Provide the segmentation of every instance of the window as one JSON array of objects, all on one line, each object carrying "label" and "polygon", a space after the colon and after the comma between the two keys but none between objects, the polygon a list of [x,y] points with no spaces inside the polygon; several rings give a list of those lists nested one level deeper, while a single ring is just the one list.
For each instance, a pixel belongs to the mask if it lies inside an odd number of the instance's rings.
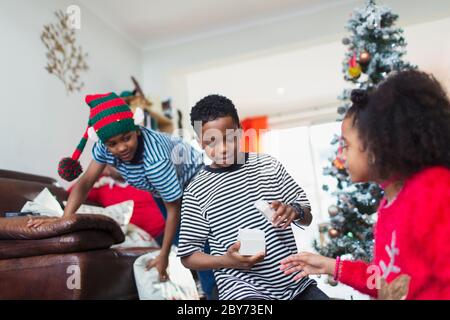
[{"label": "window", "polygon": [[340,134],[340,122],[332,122],[323,124],[296,127],[285,129],[275,129],[266,133],[263,138],[264,152],[270,154],[278,159],[285,167],[288,172],[293,178],[306,192],[312,206],[313,220],[312,225],[304,230],[298,239],[297,243],[302,250],[313,250],[312,241],[318,238],[318,224],[329,220],[328,209],[329,205],[335,203],[335,199],[330,195],[329,191],[325,191],[321,188],[325,183],[332,189],[336,183],[335,179],[331,177],[323,175],[323,168],[331,164],[329,158],[334,155],[334,151],[330,143],[335,134]]}]

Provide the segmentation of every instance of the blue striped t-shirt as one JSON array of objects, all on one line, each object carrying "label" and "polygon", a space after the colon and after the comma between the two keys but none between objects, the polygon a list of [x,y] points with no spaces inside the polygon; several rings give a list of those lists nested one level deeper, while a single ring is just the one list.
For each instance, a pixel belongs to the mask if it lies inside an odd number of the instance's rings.
[{"label": "blue striped t-shirt", "polygon": [[157,132],[140,126],[141,136],[140,140],[142,152],[142,156],[140,160],[135,163],[125,162],[114,156],[100,140],[94,144],[92,151],[94,160],[102,164],[108,164],[114,166],[128,183],[137,188],[150,191],[155,195],[160,197],[166,202],[174,201],[182,197],[184,187],[191,179],[203,166],[203,158],[202,154],[180,138],[163,133]]}]

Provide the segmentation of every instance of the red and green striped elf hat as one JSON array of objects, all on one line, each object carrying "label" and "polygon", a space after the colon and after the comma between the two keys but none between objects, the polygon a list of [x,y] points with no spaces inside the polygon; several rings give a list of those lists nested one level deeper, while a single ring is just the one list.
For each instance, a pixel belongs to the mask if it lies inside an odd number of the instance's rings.
[{"label": "red and green striped elf hat", "polygon": [[125,101],[114,93],[101,94],[87,95],[85,99],[90,108],[90,115],[87,128],[80,142],[71,157],[62,159],[59,163],[58,172],[61,177],[67,181],[71,181],[77,178],[82,172],[82,168],[79,159],[88,139],[90,128],[93,128],[99,139],[104,143],[112,137],[124,133],[136,130],[136,126],[133,117],[133,113]]}]

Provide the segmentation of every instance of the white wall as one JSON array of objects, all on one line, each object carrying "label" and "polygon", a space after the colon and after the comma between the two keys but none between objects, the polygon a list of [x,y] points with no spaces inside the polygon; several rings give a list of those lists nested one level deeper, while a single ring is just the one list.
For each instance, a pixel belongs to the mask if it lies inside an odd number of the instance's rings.
[{"label": "white wall", "polygon": [[[218,92],[230,97],[238,107],[241,116],[266,114],[280,118],[279,113],[286,113],[285,120],[289,120],[289,125],[294,125],[294,112],[303,111],[298,120],[306,121],[308,116],[305,111],[312,108],[323,109],[329,120],[334,120],[336,116],[337,97],[345,87],[350,87],[349,83],[344,81],[342,73],[342,61],[346,49],[339,40],[310,47],[298,49],[225,65],[216,66],[208,69],[191,72],[186,76],[187,82],[188,102],[190,106],[207,94]],[[450,38],[447,33],[450,27],[450,18],[412,26],[405,27],[405,36],[408,42],[406,59],[416,64],[422,69],[432,73],[442,81],[444,85],[450,88],[449,76],[450,60],[449,56]],[[277,87],[282,87],[285,92],[281,95],[277,93]],[[318,110],[310,110],[310,114],[314,118],[313,114],[319,114]]]},{"label": "white wall", "polygon": [[[2,42],[0,53],[1,86],[0,127],[1,146],[0,157],[0,168],[51,176],[57,178],[57,165],[60,158],[71,155],[82,136],[87,125],[89,110],[83,99],[86,94],[113,91],[119,92],[133,87],[130,78],[131,74],[141,79],[141,52],[109,26],[103,22],[81,5],[81,29],[77,31],[77,41],[89,55],[87,60],[90,70],[81,75],[85,85],[81,92],[67,95],[63,85],[54,75],[50,75],[44,68],[46,64],[45,47],[41,42],[40,37],[44,24],[57,21],[53,12],[61,8],[64,12],[67,6],[79,3],[75,1],[57,0],[42,0],[38,1],[28,0],[0,0],[0,38]],[[91,143],[86,148],[81,159],[85,169],[90,157]]]},{"label": "white wall", "polygon": [[448,31],[450,28],[450,18],[447,18],[427,23],[411,26],[405,29],[405,37],[407,44],[407,52],[405,59],[418,65],[419,69],[432,73],[444,86],[450,94],[450,35]]}]

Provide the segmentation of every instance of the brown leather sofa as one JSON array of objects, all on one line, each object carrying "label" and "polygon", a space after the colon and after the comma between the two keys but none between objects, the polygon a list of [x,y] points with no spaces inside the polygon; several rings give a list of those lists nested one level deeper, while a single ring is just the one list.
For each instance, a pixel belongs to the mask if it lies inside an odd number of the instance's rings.
[{"label": "brown leather sofa", "polygon": [[51,178],[4,170],[0,170],[0,299],[138,299],[133,272],[133,263],[137,257],[158,248],[109,248],[114,244],[124,242],[124,236],[119,226],[110,218],[98,215],[77,215],[70,219],[54,221],[36,229],[26,227],[27,217],[6,218],[3,213],[20,211],[25,202],[33,199],[46,187],[55,195],[60,203],[67,199],[68,193],[56,184],[55,180]]}]

